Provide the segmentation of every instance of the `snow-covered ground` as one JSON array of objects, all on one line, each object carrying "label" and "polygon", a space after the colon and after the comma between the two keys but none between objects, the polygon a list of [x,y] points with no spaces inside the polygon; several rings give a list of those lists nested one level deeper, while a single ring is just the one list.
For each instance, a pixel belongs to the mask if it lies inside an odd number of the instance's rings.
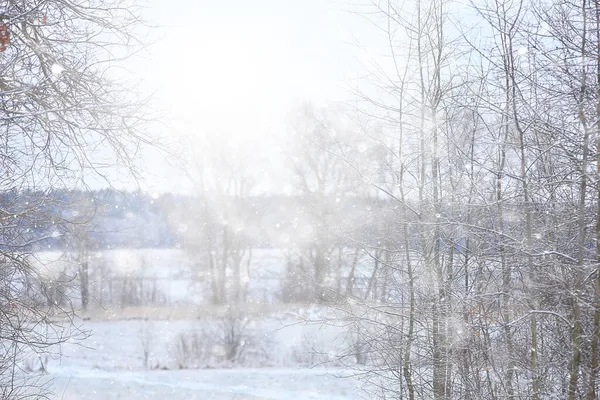
[{"label": "snow-covered ground", "polygon": [[[202,368],[180,369],[172,347],[182,332],[209,331],[218,325],[219,318],[196,320],[142,320],[82,321],[82,327],[92,334],[81,343],[64,343],[58,351],[62,354],[47,360],[46,366],[53,391],[59,399],[159,399],[169,395],[170,400],[187,399],[318,399],[351,400],[362,398],[358,382],[352,378],[339,378],[345,374],[339,365],[331,364],[314,368],[307,367],[329,357],[335,359],[335,352],[344,347],[343,336],[338,327],[304,324],[298,315],[321,311],[308,308],[299,314],[283,316],[252,317],[246,334],[254,341],[260,340],[259,346],[267,357],[259,355],[259,359],[246,361],[246,364],[260,364],[263,368],[250,368],[245,365],[238,365],[228,368],[210,358]],[[144,342],[150,354],[148,364],[152,369],[147,369],[144,364]],[[319,356],[310,353],[314,349],[327,353]]]},{"label": "snow-covered ground", "polygon": [[[246,306],[243,356],[235,364],[223,362],[223,351],[219,349],[219,333],[223,334],[224,312],[208,305],[203,287],[198,287],[199,278],[189,254],[177,249],[123,249],[91,253],[90,272],[93,298],[97,300],[107,297],[106,276],[116,280],[144,279],[155,282],[165,301],[157,307],[153,305],[120,308],[114,306],[105,310],[97,306],[84,315],[92,320],[79,321],[91,335],[81,343],[64,343],[45,364],[52,391],[61,399],[159,399],[169,396],[169,400],[191,399],[316,399],[351,400],[362,398],[358,381],[352,378],[340,378],[342,364],[335,362],[353,340],[342,327],[318,324],[305,324],[305,320],[318,320],[325,316],[326,310],[315,307],[291,308],[277,302],[285,272],[283,251],[276,249],[259,249],[254,251],[249,275],[251,300]],[[76,267],[57,251],[37,254],[42,272],[50,276],[59,276],[60,271],[76,271]],[[182,357],[181,335],[197,335],[202,348],[195,357]],[[27,369],[37,370],[36,360]],[[148,353],[147,361],[144,356],[144,343]],[[77,304],[77,293],[73,293],[73,302]],[[119,298],[122,294],[118,291],[115,296]]]},{"label": "snow-covered ground", "polygon": [[170,400],[189,399],[223,400],[228,399],[249,400],[267,399],[271,400],[310,399],[352,400],[361,398],[355,382],[350,378],[339,378],[322,369],[212,369],[156,371],[111,371],[83,369],[77,370],[59,368],[52,371],[53,387],[60,399],[69,400],[98,399],[164,399],[166,395]]}]

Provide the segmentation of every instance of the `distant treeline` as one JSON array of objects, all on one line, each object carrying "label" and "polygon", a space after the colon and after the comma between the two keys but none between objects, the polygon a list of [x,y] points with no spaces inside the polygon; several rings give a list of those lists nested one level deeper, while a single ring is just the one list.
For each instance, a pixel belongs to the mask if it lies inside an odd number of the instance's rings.
[{"label": "distant treeline", "polygon": [[[0,193],[1,212],[5,219],[17,221],[21,227],[26,226],[31,236],[1,244],[5,247],[18,247],[34,251],[63,249],[74,245],[74,237],[85,231],[87,249],[136,248],[168,248],[194,245],[193,241],[203,239],[190,235],[190,231],[198,231],[199,226],[205,223],[206,216],[202,198],[189,195],[171,194],[151,194],[140,191],[118,191],[111,188],[93,191],[75,191],[61,190],[44,192],[34,191],[13,191]],[[298,231],[304,232],[321,223],[356,226],[367,237],[377,237],[369,234],[380,230],[385,221],[377,221],[373,216],[382,214],[373,212],[376,207],[392,207],[389,203],[376,199],[353,198],[349,199],[318,199],[313,202],[301,196],[256,196],[243,199],[230,199],[235,205],[235,218],[244,221],[245,229],[251,232],[253,245],[257,247],[273,247],[284,246],[297,239]],[[35,218],[19,219],[20,215],[32,208],[36,209]],[[211,214],[220,213],[220,204]],[[314,215],[321,215],[322,221],[316,221]],[[72,222],[76,222],[74,231]]]}]

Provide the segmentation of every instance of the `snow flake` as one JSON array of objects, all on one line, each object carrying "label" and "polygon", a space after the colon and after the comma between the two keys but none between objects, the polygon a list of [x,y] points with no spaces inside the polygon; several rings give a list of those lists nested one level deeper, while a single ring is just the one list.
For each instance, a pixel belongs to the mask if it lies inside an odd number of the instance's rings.
[{"label": "snow flake", "polygon": [[51,73],[56,76],[60,75],[64,70],[64,67],[57,63],[54,63],[51,67]]}]

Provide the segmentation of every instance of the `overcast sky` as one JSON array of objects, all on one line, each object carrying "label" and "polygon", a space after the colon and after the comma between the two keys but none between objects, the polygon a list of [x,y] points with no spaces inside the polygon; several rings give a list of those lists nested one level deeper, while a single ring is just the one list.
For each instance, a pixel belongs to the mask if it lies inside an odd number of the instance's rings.
[{"label": "overcast sky", "polygon": [[[363,72],[360,67],[361,51],[355,44],[371,41],[374,32],[363,19],[348,12],[351,5],[335,0],[229,0],[225,1],[203,0],[147,0],[146,19],[162,27],[151,30],[156,41],[134,65],[136,75],[144,81],[143,86],[147,91],[156,91],[155,103],[168,111],[168,134],[217,135],[234,142],[251,144],[265,154],[276,152],[277,137],[285,126],[286,116],[305,100],[321,105],[350,98],[347,87]],[[189,185],[183,175],[167,168],[153,156],[148,156],[150,168],[145,187],[151,191],[185,191]]]}]

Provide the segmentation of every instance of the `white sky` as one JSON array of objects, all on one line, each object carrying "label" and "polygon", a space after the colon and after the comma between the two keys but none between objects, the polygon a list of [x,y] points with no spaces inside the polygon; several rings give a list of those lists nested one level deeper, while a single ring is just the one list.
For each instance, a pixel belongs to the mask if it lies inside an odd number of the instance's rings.
[{"label": "white sky", "polygon": [[[283,133],[286,118],[301,102],[308,101],[321,105],[350,98],[346,85],[355,80],[362,70],[358,61],[360,50],[354,43],[369,41],[374,32],[363,19],[349,13],[351,5],[335,0],[148,0],[146,18],[152,23],[162,26],[151,31],[157,39],[142,59],[135,62],[133,69],[147,91],[156,91],[157,106],[169,111],[168,134],[218,135],[275,160],[277,136]],[[178,172],[149,153],[146,157],[149,167],[146,188],[151,191],[189,191],[189,182]]]}]

